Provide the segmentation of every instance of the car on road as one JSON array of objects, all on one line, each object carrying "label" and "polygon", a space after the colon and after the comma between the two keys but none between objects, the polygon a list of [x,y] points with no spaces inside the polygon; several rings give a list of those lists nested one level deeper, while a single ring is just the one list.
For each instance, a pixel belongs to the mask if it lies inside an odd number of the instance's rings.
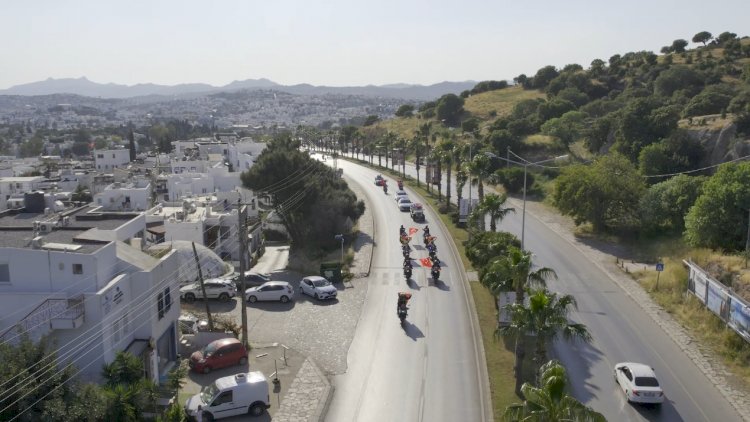
[{"label": "car on road", "polygon": [[279,301],[283,303],[286,303],[293,298],[294,292],[293,288],[288,282],[282,281],[269,281],[257,287],[248,288],[245,292],[247,301],[251,303],[258,301]]},{"label": "car on road", "polygon": [[[210,279],[203,282],[206,294],[205,298],[212,299],[218,299],[219,301],[226,302],[236,295],[237,290],[233,282],[224,279],[216,278],[214,279]],[[204,297],[200,282],[195,282],[180,288],[180,298],[189,303],[193,302],[197,299],[204,299]]]},{"label": "car on road", "polygon": [[408,198],[408,194],[403,190],[397,190],[394,194],[395,201],[397,202],[401,199],[404,198]]},{"label": "car on road", "polygon": [[410,211],[412,203],[409,198],[404,197],[406,198],[403,198],[399,199],[398,204],[400,211]]},{"label": "car on road", "polygon": [[412,203],[410,210],[410,215],[413,221],[418,222],[423,222],[425,221],[425,217],[422,204],[418,203]]},{"label": "car on road", "polygon": [[213,370],[236,365],[243,365],[247,363],[248,353],[247,349],[238,339],[229,337],[213,341],[200,350],[193,353],[190,358],[189,363],[190,369],[196,372],[206,374]]},{"label": "car on road", "polygon": [[303,293],[318,299],[331,299],[336,298],[338,290],[332,284],[332,283],[323,277],[319,276],[307,276],[302,279],[300,283],[300,291]]},{"label": "car on road", "polygon": [[624,393],[628,402],[660,405],[664,400],[664,394],[653,369],[647,365],[639,363],[627,362],[615,364],[614,371],[614,377],[616,382],[620,387]]},{"label": "car on road", "polygon": [[377,175],[375,178],[375,185],[377,186],[381,186],[385,184],[386,183],[384,178],[380,175]]}]

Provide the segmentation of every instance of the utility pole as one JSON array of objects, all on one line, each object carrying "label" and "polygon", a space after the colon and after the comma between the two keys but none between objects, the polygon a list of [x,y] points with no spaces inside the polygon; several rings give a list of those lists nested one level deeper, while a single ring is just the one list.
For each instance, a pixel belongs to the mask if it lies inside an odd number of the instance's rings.
[{"label": "utility pole", "polygon": [[246,218],[247,206],[242,204],[241,199],[238,199],[239,221],[239,266],[240,278],[241,312],[242,334],[242,342],[247,347],[249,346],[248,337],[247,311],[246,304],[246,297],[245,293],[246,287],[245,273],[246,269],[245,263],[247,234],[245,226],[246,222]]},{"label": "utility pole", "polygon": [[192,242],[192,246],[197,267],[198,268],[199,280],[203,296],[203,302],[205,303],[207,318],[209,326],[209,330],[212,331],[214,329],[212,317],[210,311],[209,305],[205,289],[204,280],[202,275],[202,271],[199,259],[196,248],[194,242]]}]

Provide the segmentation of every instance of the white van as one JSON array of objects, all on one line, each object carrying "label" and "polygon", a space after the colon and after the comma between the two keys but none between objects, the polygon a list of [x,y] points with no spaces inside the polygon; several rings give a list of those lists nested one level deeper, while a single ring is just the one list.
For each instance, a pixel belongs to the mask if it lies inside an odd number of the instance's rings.
[{"label": "white van", "polygon": [[219,419],[235,415],[248,414],[252,416],[261,416],[270,406],[270,398],[267,378],[259,371],[245,373],[219,378],[213,383],[203,388],[200,393],[193,396],[186,401],[185,408],[189,418],[194,419],[201,405],[204,420]]}]

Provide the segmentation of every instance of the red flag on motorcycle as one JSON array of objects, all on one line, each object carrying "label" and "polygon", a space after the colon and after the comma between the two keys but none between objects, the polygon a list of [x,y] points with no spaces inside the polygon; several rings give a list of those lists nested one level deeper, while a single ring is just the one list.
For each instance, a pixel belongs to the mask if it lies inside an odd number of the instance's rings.
[{"label": "red flag on motorcycle", "polygon": [[432,260],[429,258],[421,258],[419,261],[422,266],[425,267],[432,267]]},{"label": "red flag on motorcycle", "polygon": [[418,228],[410,227],[408,232],[410,236],[416,234],[419,230]]}]

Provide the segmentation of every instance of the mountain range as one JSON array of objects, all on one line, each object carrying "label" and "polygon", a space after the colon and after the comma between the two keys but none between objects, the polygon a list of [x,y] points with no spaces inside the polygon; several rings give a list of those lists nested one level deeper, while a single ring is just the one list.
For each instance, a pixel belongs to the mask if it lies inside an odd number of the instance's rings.
[{"label": "mountain range", "polygon": [[84,77],[79,78],[65,78],[57,79],[51,78],[41,81],[18,85],[0,91],[0,95],[14,95],[29,96],[59,94],[73,94],[90,97],[111,98],[129,98],[147,96],[180,96],[244,90],[274,90],[301,95],[320,95],[324,94],[361,95],[375,97],[421,100],[432,100],[448,93],[457,94],[474,86],[476,82],[472,81],[456,82],[445,82],[429,85],[401,84],[355,86],[343,87],[317,86],[308,84],[282,85],[265,78],[235,81],[223,86],[217,86],[201,83],[170,85],[146,84],[126,85],[110,83],[103,84],[91,81]]}]

